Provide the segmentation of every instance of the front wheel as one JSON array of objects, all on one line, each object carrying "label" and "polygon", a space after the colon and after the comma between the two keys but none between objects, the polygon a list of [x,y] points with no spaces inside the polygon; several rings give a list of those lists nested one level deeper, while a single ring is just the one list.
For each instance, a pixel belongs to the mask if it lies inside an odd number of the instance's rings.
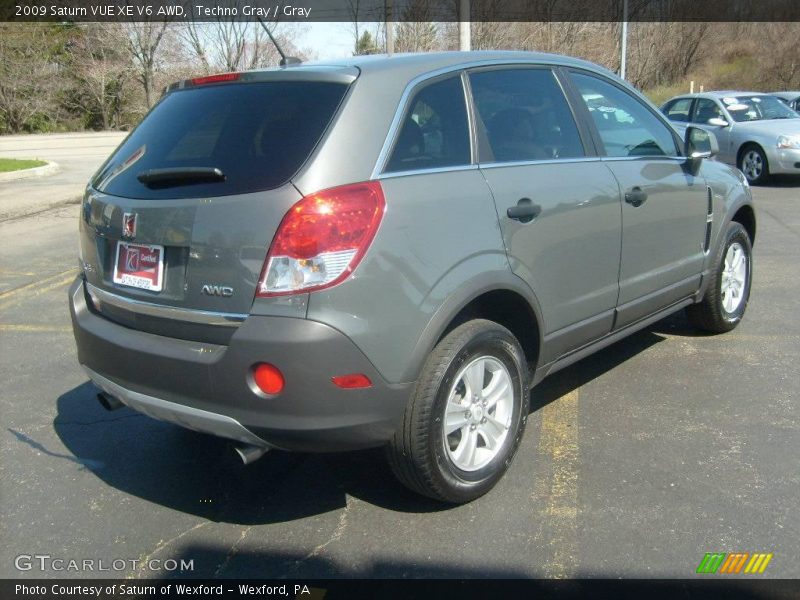
[{"label": "front wheel", "polygon": [[708,289],[702,302],[687,307],[686,312],[690,320],[697,328],[716,333],[722,333],[734,329],[742,319],[749,299],[752,274],[752,250],[751,241],[745,228],[739,222],[731,222],[718,252]]},{"label": "front wheel", "polygon": [[410,489],[437,500],[454,503],[468,502],[488,492],[502,476],[509,466],[522,437],[529,410],[528,369],[524,353],[517,339],[505,328],[493,322],[477,319],[457,327],[439,342],[427,360],[398,430],[388,448],[389,463],[398,479]]},{"label": "front wheel", "polygon": [[738,167],[743,173],[750,184],[757,185],[765,183],[769,176],[769,171],[767,159],[762,149],[755,145],[751,144],[744,148],[741,154]]}]

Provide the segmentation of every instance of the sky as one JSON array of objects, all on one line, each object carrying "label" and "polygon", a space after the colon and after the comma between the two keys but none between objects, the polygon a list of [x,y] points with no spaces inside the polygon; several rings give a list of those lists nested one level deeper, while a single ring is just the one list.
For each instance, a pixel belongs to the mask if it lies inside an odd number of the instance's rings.
[{"label": "sky", "polygon": [[[301,48],[307,48],[317,53],[317,58],[321,60],[352,56],[352,52],[354,43],[351,23],[344,22],[340,23],[330,23],[315,22],[298,25],[305,30],[298,38],[297,45]],[[372,30],[375,24],[366,24]]]}]

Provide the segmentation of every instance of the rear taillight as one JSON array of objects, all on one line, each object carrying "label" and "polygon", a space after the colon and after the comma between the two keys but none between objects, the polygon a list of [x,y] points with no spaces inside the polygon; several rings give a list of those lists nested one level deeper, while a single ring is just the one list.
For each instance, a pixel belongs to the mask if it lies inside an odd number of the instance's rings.
[{"label": "rear taillight", "polygon": [[284,217],[270,247],[257,291],[258,298],[308,292],[336,285],[351,274],[366,252],[379,226],[384,212],[385,202],[381,186],[377,180],[328,189],[304,197],[293,206]]}]

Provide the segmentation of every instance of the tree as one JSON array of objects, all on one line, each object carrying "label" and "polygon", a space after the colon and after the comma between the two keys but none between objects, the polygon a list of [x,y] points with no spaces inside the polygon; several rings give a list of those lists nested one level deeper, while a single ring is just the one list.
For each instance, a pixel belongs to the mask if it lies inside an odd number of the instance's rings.
[{"label": "tree", "polygon": [[69,71],[75,84],[66,96],[65,103],[70,107],[79,111],[88,125],[108,129],[119,125],[118,119],[122,109],[125,89],[133,78],[133,66],[125,49],[126,39],[125,32],[118,23],[88,23],[77,29],[70,45]]},{"label": "tree", "polygon": [[56,96],[61,84],[59,59],[58,54],[61,42],[59,26],[36,24],[8,24],[0,24],[0,120],[10,132],[19,132],[31,127],[31,120],[38,115],[50,118],[56,107]]},{"label": "tree", "polygon": [[145,21],[146,22],[125,23],[125,28],[127,32],[127,45],[132,59],[136,67],[136,75],[143,88],[145,96],[145,101],[147,108],[151,107],[155,100],[155,79],[159,47],[170,24],[166,21],[161,22]]},{"label": "tree", "polygon": [[354,55],[366,55],[379,53],[379,49],[376,42],[369,31],[364,31],[358,40],[355,49]]},{"label": "tree", "polygon": [[[199,24],[190,22],[186,27],[183,37],[192,56],[199,60],[204,72],[223,71],[230,72],[261,68],[278,64],[279,56],[277,50],[259,23],[217,20],[213,22]],[[268,27],[286,55],[303,56],[294,43],[296,29],[285,24],[269,23]]]},{"label": "tree", "polygon": [[437,25],[433,20],[433,9],[430,0],[410,0],[402,14],[403,20],[394,26],[395,39],[394,44],[396,52],[422,52],[435,50],[439,48],[438,29]]}]

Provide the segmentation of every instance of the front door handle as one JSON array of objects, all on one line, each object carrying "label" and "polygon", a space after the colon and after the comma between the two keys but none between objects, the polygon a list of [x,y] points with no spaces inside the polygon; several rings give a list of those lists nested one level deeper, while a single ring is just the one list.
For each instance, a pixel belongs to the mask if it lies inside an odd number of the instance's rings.
[{"label": "front door handle", "polygon": [[521,198],[515,206],[508,208],[506,213],[509,218],[524,223],[530,222],[540,214],[542,208],[538,205],[534,204],[530,198]]},{"label": "front door handle", "polygon": [[640,187],[636,186],[632,188],[632,189],[625,193],[625,201],[630,204],[634,207],[638,207],[642,205],[647,199],[647,193],[643,191]]}]

